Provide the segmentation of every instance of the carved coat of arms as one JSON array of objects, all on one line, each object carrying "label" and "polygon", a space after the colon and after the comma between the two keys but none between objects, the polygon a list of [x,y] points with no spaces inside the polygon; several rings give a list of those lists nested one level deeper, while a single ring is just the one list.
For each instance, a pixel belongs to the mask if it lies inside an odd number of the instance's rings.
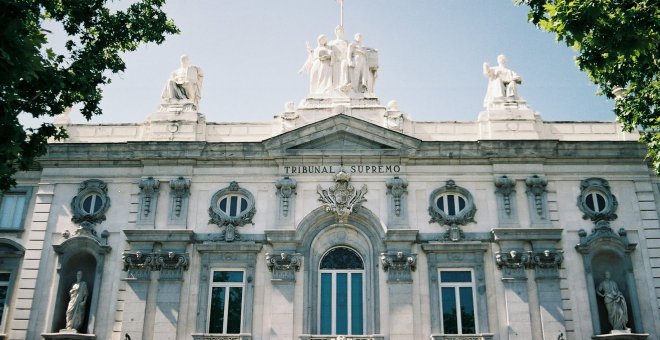
[{"label": "carved coat of arms", "polygon": [[350,183],[351,176],[342,170],[332,177],[336,183],[326,190],[319,185],[317,187],[317,192],[319,195],[319,200],[328,212],[332,212],[336,215],[338,223],[346,223],[350,214],[361,206],[362,202],[367,201],[364,197],[367,192],[367,188],[364,184],[360,190],[356,190]]}]

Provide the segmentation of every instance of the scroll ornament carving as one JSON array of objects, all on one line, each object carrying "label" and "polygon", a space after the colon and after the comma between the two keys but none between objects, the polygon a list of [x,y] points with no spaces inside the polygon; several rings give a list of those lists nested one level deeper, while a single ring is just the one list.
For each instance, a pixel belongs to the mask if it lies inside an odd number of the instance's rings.
[{"label": "scroll ornament carving", "polygon": [[528,268],[531,264],[531,260],[530,255],[526,252],[519,252],[515,250],[512,250],[508,252],[497,252],[495,258],[496,264],[499,269],[505,268],[512,269],[521,269]]},{"label": "scroll ornament carving", "polygon": [[387,190],[387,194],[392,196],[394,203],[394,212],[396,216],[400,216],[401,212],[401,199],[405,193],[407,195],[407,186],[408,184],[406,180],[397,176],[387,180],[386,184]]},{"label": "scroll ornament carving", "polygon": [[277,194],[281,199],[282,209],[283,216],[287,217],[289,212],[290,198],[294,195],[296,195],[296,188],[297,184],[296,181],[288,177],[284,177],[276,182]]},{"label": "scroll ornament carving", "polygon": [[181,175],[177,179],[170,180],[171,195],[174,200],[174,215],[178,217],[181,215],[183,199],[189,195],[190,191],[190,180],[184,179]]},{"label": "scroll ornament carving", "polygon": [[381,253],[380,260],[382,267],[385,272],[391,271],[408,271],[406,270],[415,271],[416,269],[416,254],[409,254],[405,256],[403,252],[398,252],[394,254]]},{"label": "scroll ornament carving", "polygon": [[547,179],[537,176],[539,175],[534,175],[527,178],[525,182],[527,186],[527,192],[533,195],[535,208],[538,215],[543,215],[543,193],[546,192]]},{"label": "scroll ornament carving", "polygon": [[336,216],[338,223],[346,223],[349,215],[360,207],[362,202],[367,201],[364,197],[367,192],[367,186],[363,185],[361,189],[357,190],[349,183],[352,176],[341,170],[332,177],[337,184],[325,190],[319,184],[317,187],[317,192],[319,196],[319,200],[328,212],[333,212]]},{"label": "scroll ornament carving", "polygon": [[141,193],[143,197],[143,205],[142,209],[144,216],[148,216],[151,212],[151,203],[153,198],[157,195],[159,188],[160,182],[152,177],[141,179],[138,185],[141,190]]},{"label": "scroll ornament carving", "polygon": [[505,211],[507,214],[511,214],[511,194],[515,192],[515,181],[507,176],[502,176],[495,179],[496,193],[502,195],[504,206]]},{"label": "scroll ornament carving", "polygon": [[145,254],[140,251],[134,253],[126,252],[122,255],[123,263],[123,271],[138,270],[147,270],[151,271],[170,270],[187,270],[189,265],[189,260],[187,254],[182,254],[174,252],[168,252],[167,254],[157,253],[149,253]]},{"label": "scroll ornament carving", "polygon": [[266,264],[270,272],[279,271],[299,271],[301,264],[301,254],[296,253],[290,254],[283,252],[278,255],[266,253]]}]

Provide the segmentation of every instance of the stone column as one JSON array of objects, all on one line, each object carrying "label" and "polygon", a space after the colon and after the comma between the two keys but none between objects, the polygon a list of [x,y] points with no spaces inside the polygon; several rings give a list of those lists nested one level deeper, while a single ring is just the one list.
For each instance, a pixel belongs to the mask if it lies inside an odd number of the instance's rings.
[{"label": "stone column", "polygon": [[404,340],[414,338],[413,315],[414,315],[413,302],[412,272],[416,269],[416,254],[407,254],[400,251],[394,253],[382,253],[380,257],[381,267],[388,273],[389,313],[389,340]]},{"label": "stone column", "polygon": [[270,295],[270,332],[271,338],[278,339],[294,339],[294,303],[296,274],[299,270],[302,263],[302,255],[297,253],[286,251],[281,251],[276,254],[266,254],[266,263],[269,270],[272,274],[271,285],[272,283],[272,291]]},{"label": "stone column", "polygon": [[541,323],[543,335],[543,339],[552,340],[556,339],[565,329],[565,322],[563,314],[560,286],[559,268],[563,259],[561,252],[550,249],[534,253],[532,261],[535,271],[535,277],[537,288],[540,311]]},{"label": "stone column", "polygon": [[154,339],[171,340],[176,339],[177,326],[179,317],[179,307],[181,292],[182,280],[163,280],[161,276],[158,287],[156,299],[156,304],[155,319],[153,329]]},{"label": "stone column", "polygon": [[144,275],[133,278],[126,279],[128,287],[125,292],[124,308],[121,334],[128,334],[131,338],[136,339],[142,338],[145,323],[146,307],[146,303],[148,295],[150,281],[149,279],[150,273],[146,270]]},{"label": "stone column", "polygon": [[532,326],[529,307],[529,296],[525,268],[530,264],[530,257],[524,250],[502,249],[502,251],[496,253],[496,263],[498,267],[502,272],[502,279],[505,291],[506,312],[506,316],[509,332],[508,339],[513,339],[528,340],[533,338],[532,331]]}]

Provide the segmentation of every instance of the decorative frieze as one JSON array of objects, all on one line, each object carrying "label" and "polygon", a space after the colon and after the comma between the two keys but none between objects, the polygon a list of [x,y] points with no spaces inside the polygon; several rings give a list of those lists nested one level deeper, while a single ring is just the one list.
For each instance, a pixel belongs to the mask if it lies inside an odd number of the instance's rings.
[{"label": "decorative frieze", "polygon": [[280,206],[280,217],[285,218],[289,217],[291,202],[297,193],[296,192],[296,188],[297,184],[295,180],[286,176],[276,182],[277,195],[280,200],[279,208]]},{"label": "decorative frieze", "polygon": [[170,181],[170,196],[171,200],[170,205],[170,209],[168,218],[170,224],[185,224],[187,216],[188,204],[191,181],[180,176],[179,177]]},{"label": "decorative frieze", "polygon": [[137,222],[141,224],[149,223],[153,223],[155,216],[155,209],[157,204],[160,182],[152,177],[144,178],[139,181],[138,186],[140,189],[140,196],[138,217]]},{"label": "decorative frieze", "polygon": [[178,253],[170,251],[166,254],[158,253],[143,253],[139,250],[134,253],[130,252],[126,252],[122,255],[123,265],[123,270],[128,272],[128,279],[148,280],[150,271],[161,271],[161,279],[179,280],[182,276],[182,271],[188,270],[189,262],[188,255],[184,253]]},{"label": "decorative frieze", "polygon": [[347,223],[348,217],[351,213],[357,210],[366,199],[364,197],[368,190],[365,184],[360,190],[356,190],[350,183],[351,175],[342,170],[333,176],[333,180],[337,183],[325,190],[319,184],[317,187],[317,192],[319,196],[319,200],[327,211],[335,214],[338,223]]},{"label": "decorative frieze", "polygon": [[302,263],[302,255],[298,253],[289,253],[283,252],[278,255],[274,254],[266,253],[266,264],[269,270],[272,274],[274,280],[295,281],[295,272],[298,272]]},{"label": "decorative frieze", "polygon": [[417,258],[415,254],[405,254],[400,251],[399,252],[390,254],[386,253],[380,253],[380,262],[383,270],[388,273],[388,281],[395,281],[412,282],[412,277],[411,272],[416,270],[416,262]]}]

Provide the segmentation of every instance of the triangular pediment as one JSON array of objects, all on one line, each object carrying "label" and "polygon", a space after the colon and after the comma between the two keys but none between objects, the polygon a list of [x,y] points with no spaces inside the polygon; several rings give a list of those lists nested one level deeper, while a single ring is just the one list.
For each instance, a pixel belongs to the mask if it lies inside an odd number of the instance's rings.
[{"label": "triangular pediment", "polygon": [[264,141],[265,147],[271,155],[320,154],[378,154],[397,155],[408,154],[416,149],[421,141],[418,139],[351,116],[340,114],[287,132]]}]

